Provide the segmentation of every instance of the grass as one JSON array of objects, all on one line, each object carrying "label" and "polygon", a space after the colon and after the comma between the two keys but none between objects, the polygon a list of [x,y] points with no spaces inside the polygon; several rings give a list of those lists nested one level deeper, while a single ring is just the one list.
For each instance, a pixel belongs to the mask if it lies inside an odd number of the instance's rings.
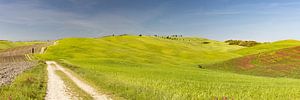
[{"label": "grass", "polygon": [[165,67],[161,65],[153,66],[148,66],[152,68],[145,68],[131,67],[126,65],[112,66],[104,66],[99,63],[90,63],[88,62],[84,64],[75,64],[77,65],[81,65],[86,67],[68,67],[78,73],[92,84],[96,85],[98,89],[127,99],[145,100],[154,99],[173,99],[177,100],[190,99],[208,99],[226,97],[237,99],[294,99],[300,97],[300,86],[298,85],[300,81],[295,79],[279,78],[273,78],[259,77],[244,75],[235,74],[221,71],[215,71],[203,69],[195,68],[190,69],[186,69],[187,66],[176,66],[181,68],[173,68],[174,66]]},{"label": "grass", "polygon": [[[61,59],[70,58],[74,59],[82,57],[89,58],[99,58],[108,61],[114,61],[119,62],[120,59],[122,62],[126,62],[134,64],[142,63],[146,62],[151,63],[161,63],[165,62],[174,64],[177,63],[179,64],[183,62],[204,63],[210,63],[227,60],[233,58],[238,57],[238,54],[231,53],[228,51],[233,51],[244,47],[228,45],[225,43],[206,39],[200,38],[182,38],[185,40],[172,40],[153,37],[124,36],[119,36],[117,37],[93,38],[70,38],[59,41],[58,45],[52,48],[50,47],[48,52],[42,56],[46,59]],[[211,43],[207,44],[203,44],[203,42],[207,42],[207,41]],[[133,56],[127,56],[129,55],[135,55]]]},{"label": "grass", "polygon": [[[94,99],[88,94],[78,87],[66,74],[61,71],[57,70],[55,73],[60,76],[68,88],[72,93],[73,97],[79,98],[77,99],[92,100]],[[74,98],[72,98],[74,99],[76,98]]]},{"label": "grass", "polygon": [[[199,38],[181,38],[178,40],[172,40],[153,37],[121,36],[115,37],[93,38],[71,38],[60,40],[57,45],[48,48],[47,53],[39,56],[41,58],[51,60],[61,60],[60,62],[65,64],[70,69],[83,78],[92,85],[97,87],[100,91],[104,91],[108,94],[112,94],[117,97],[122,97],[126,99],[145,100],[153,99],[164,100],[173,99],[177,100],[190,99],[210,99],[226,97],[236,99],[291,99],[300,98],[300,85],[299,87],[300,80],[283,78],[273,78],[253,76],[236,74],[223,71],[217,71],[206,69],[202,69],[198,68],[198,64],[209,64],[239,57],[243,54],[236,53],[238,49],[243,49],[243,47],[228,45],[222,42]],[[203,42],[211,42],[208,44],[203,44]]]},{"label": "grass", "polygon": [[248,55],[255,54],[263,52],[274,51],[282,49],[287,48],[298,46],[300,46],[300,41],[296,40],[281,40],[283,41],[278,41],[270,43],[266,43],[262,44],[247,48],[245,48],[233,51],[235,53],[242,55]]},{"label": "grass", "polygon": [[46,89],[47,73],[45,65],[40,63],[39,65],[28,70],[19,75],[15,78],[14,82],[9,85],[2,86],[0,89],[0,99],[5,100],[9,99],[16,100],[30,100],[28,99],[40,100],[44,99],[44,98],[46,94]]},{"label": "grass", "polygon": [[234,72],[239,73],[246,74],[263,76],[274,77],[283,77],[296,78],[300,78],[299,74],[300,72],[300,65],[299,67],[300,61],[300,48],[299,46],[297,47],[287,48],[275,51],[271,51],[252,55],[250,55],[238,58],[233,59],[228,61],[217,63],[210,65],[207,66],[207,68],[216,69],[225,71],[225,70]]}]

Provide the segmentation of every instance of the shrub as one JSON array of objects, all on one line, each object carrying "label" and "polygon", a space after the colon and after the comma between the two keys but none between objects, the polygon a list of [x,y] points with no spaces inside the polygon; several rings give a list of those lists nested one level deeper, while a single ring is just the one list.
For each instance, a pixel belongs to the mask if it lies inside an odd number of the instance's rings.
[{"label": "shrub", "polygon": [[209,44],[211,42],[202,42],[202,44]]},{"label": "shrub", "polygon": [[230,45],[237,45],[241,46],[250,47],[260,44],[259,42],[254,41],[250,41],[236,40],[226,40],[225,43],[228,43]]}]

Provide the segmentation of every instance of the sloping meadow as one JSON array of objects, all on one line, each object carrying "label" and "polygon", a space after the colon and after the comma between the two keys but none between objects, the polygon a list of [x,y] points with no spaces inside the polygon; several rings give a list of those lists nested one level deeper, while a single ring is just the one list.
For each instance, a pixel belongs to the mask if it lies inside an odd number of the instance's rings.
[{"label": "sloping meadow", "polygon": [[214,69],[223,70],[239,73],[253,75],[265,76],[274,77],[285,77],[296,78],[300,78],[300,46],[295,46],[297,47],[286,48],[278,50],[259,53],[257,54],[248,55],[243,57],[233,59],[223,62],[217,63],[210,65],[206,66],[207,68]]},{"label": "sloping meadow", "polygon": [[300,87],[297,85],[300,81],[293,79],[260,77],[236,74],[220,70],[211,70],[204,65],[220,62],[235,58],[242,57],[242,55],[234,52],[244,47],[228,45],[226,43],[200,38],[185,38],[179,37],[173,38],[143,36],[110,36],[112,37],[94,38],[70,38],[59,40],[57,44],[48,48],[47,53],[39,56],[42,59],[59,61],[63,65],[72,70],[88,82],[100,90],[117,97],[128,99],[176,99],[180,100],[185,99],[209,99],[222,98],[245,99],[260,99],[264,98],[273,99],[278,98],[287,99],[291,99],[299,97]]}]

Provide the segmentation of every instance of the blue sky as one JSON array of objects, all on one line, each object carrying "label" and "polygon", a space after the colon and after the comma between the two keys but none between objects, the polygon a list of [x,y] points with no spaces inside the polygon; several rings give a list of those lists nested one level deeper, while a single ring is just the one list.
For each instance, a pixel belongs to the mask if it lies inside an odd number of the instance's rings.
[{"label": "blue sky", "polygon": [[56,39],[66,37],[88,37],[108,35],[113,33],[118,34],[126,33],[147,34],[151,35],[156,34],[162,35],[179,34],[190,36],[204,37],[217,40],[238,39],[265,41],[272,41],[286,39],[300,39],[300,1],[296,0],[0,0],[0,39],[11,40],[35,40]]}]

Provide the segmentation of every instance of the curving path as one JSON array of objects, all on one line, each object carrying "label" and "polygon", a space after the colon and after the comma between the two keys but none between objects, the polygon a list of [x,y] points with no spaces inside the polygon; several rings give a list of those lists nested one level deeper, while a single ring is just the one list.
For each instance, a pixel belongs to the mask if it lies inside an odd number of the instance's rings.
[{"label": "curving path", "polygon": [[84,82],[80,80],[74,76],[69,72],[65,70],[62,66],[58,65],[56,62],[52,61],[47,61],[48,69],[48,75],[49,79],[48,80],[48,84],[47,95],[45,99],[48,100],[69,100],[71,99],[71,95],[69,94],[68,90],[63,82],[63,80],[61,80],[59,76],[55,74],[55,70],[59,70],[66,74],[68,78],[69,78],[80,88],[96,100],[111,100],[107,95],[101,94],[97,92],[94,88]]},{"label": "curving path", "polygon": [[47,90],[47,94],[45,100],[70,100],[71,98],[70,94],[69,93],[71,92],[68,92],[67,88],[63,81],[59,76],[55,74],[55,70],[57,70],[55,66],[51,65],[51,62],[45,62],[47,63],[48,77]]}]

